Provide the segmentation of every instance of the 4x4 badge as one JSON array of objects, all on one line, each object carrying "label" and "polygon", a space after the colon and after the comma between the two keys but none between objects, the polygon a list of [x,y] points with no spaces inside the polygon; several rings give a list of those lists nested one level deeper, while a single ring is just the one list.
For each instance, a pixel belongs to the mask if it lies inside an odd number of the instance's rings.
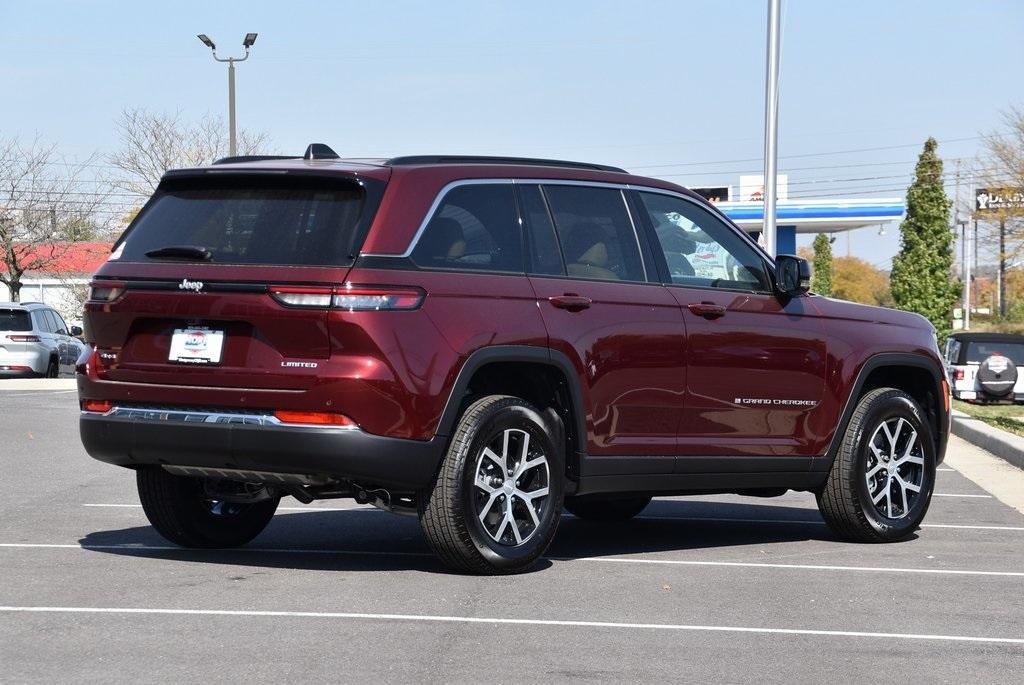
[{"label": "4x4 badge", "polygon": [[186,278],[178,285],[178,289],[186,291],[199,292],[203,289],[204,283],[200,281],[191,281]]}]

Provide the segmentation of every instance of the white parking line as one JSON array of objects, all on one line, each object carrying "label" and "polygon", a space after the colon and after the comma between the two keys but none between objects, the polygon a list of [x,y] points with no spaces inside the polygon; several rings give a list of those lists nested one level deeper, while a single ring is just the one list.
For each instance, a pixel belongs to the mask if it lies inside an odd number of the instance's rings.
[{"label": "white parking line", "polygon": [[965,494],[943,493],[933,493],[933,497],[942,497],[965,498],[992,498],[992,496],[987,494]]},{"label": "white parking line", "polygon": [[768,634],[832,637],[919,640],[1007,644],[1024,644],[1024,639],[1020,638],[935,634],[867,632],[859,631],[707,625],[643,623],[461,616],[372,613],[191,609],[92,607],[0,606],[0,612],[15,613],[133,614],[141,615],[212,616],[274,618],[299,618],[452,623],[612,629]]},{"label": "white parking line", "polygon": [[[635,517],[639,520],[668,521],[719,522],[730,523],[769,524],[788,524],[822,526],[827,524],[823,521],[784,519],[763,519],[724,517],[653,516],[641,516]],[[292,507],[278,507],[277,511],[303,512],[338,511],[368,513],[385,513],[383,510],[371,507],[329,507],[296,506]],[[922,528],[981,530],[1024,531],[1024,526],[973,525],[959,524],[921,524]],[[82,506],[97,508],[141,508],[141,504],[117,504],[89,503]],[[576,518],[567,514],[565,518]]]},{"label": "white parking line", "polygon": [[[1006,577],[1024,577],[1024,572],[917,568],[795,564],[755,562],[709,561],[691,560],[649,559],[625,556],[561,557],[549,556],[544,559],[562,562],[632,563],[638,564],[713,567],[754,568],[784,570],[813,570],[880,573]],[[114,551],[129,552],[172,551],[184,554],[232,554],[236,553],[253,554],[296,554],[364,556],[435,557],[431,553],[303,548],[267,548],[245,547],[218,550],[202,549],[189,549],[168,545],[134,545],[130,544],[92,545],[41,543],[0,543],[0,549],[74,549],[86,551]]]},{"label": "white parking line", "polygon": [[957,472],[956,469],[945,467],[938,467],[936,470],[939,472]]}]

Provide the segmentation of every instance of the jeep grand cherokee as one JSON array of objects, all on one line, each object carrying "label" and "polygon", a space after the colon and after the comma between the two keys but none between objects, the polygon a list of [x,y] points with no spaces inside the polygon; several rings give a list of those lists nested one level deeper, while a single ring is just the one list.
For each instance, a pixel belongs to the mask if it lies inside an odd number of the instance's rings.
[{"label": "jeep grand cherokee", "polygon": [[579,517],[610,522],[636,516],[654,496],[727,492],[766,496],[793,489],[814,492],[825,520],[843,538],[870,542],[902,539],[917,529],[928,507],[949,427],[948,388],[931,324],[916,315],[808,294],[809,266],[794,256],[771,257],[713,206],[680,186],[601,165],[512,158],[439,157],[345,160],[315,144],[303,158],[232,158],[205,168],[170,171],[95,276],[86,310],[87,353],[78,364],[82,441],[93,458],[135,470],[140,499],[151,524],[168,540],[190,548],[242,546],[261,532],[286,494],[304,502],[339,496],[418,516],[427,542],[448,565],[476,573],[510,573],[529,567],[549,546],[565,509]]}]

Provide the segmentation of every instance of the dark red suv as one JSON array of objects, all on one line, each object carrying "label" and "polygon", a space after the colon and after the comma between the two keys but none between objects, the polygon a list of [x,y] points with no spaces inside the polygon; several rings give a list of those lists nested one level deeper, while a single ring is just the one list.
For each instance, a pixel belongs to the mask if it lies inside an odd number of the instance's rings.
[{"label": "dark red suv", "polygon": [[452,567],[476,572],[503,573],[524,569],[546,551],[565,509],[582,518],[609,521],[634,517],[654,496],[722,492],[767,496],[793,489],[815,492],[825,520],[845,539],[890,541],[911,535],[925,515],[949,430],[948,389],[931,324],[916,315],[809,295],[807,262],[787,255],[773,260],[714,207],[682,187],[604,166],[548,160],[471,157],[404,157],[386,160],[345,160],[314,144],[303,158],[230,158],[207,168],[170,171],[95,277],[85,318],[90,351],[79,363],[82,441],[92,457],[136,470],[139,494],[149,520],[166,539],[191,548],[244,545],[266,526],[284,494],[303,501],[343,496],[419,517],[428,544]]}]

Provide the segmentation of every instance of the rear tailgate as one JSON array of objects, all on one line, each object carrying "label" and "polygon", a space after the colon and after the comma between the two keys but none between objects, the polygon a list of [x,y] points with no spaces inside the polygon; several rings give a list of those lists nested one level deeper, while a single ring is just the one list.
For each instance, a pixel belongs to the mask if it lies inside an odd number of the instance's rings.
[{"label": "rear tailgate", "polygon": [[267,174],[223,175],[166,179],[95,279],[94,293],[86,307],[86,337],[98,348],[98,379],[136,383],[252,389],[303,390],[314,386],[331,349],[326,310],[288,306],[273,295],[281,286],[292,290],[333,288],[343,284],[378,203],[383,183],[335,175],[290,177]]}]

